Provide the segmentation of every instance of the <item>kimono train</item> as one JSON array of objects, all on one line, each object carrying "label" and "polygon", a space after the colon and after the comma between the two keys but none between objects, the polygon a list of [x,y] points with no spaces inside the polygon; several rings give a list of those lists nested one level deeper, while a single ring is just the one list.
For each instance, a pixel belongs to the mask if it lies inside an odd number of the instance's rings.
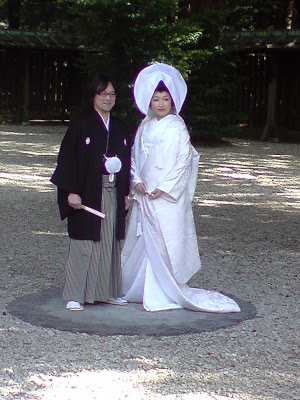
[{"label": "kimono train", "polygon": [[[159,120],[149,112],[137,131],[132,153],[132,180],[131,184],[134,200],[125,242],[121,256],[123,287],[125,298],[128,302],[142,303],[145,310],[150,311],[156,311],[185,308],[195,311],[200,311],[220,313],[239,312],[240,308],[235,301],[217,292],[189,287],[186,283],[201,267],[196,234],[191,203],[195,190],[199,160],[199,155],[190,143],[190,138],[183,119],[178,115],[170,114]],[[152,200],[149,196],[141,194],[134,190],[134,186],[142,181],[150,194],[156,187],[163,192],[162,197]]]}]

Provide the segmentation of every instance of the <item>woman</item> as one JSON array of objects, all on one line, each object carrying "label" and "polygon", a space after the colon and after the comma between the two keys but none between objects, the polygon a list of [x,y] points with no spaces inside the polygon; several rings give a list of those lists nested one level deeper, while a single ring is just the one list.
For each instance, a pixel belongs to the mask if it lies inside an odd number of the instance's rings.
[{"label": "woman", "polygon": [[184,79],[176,69],[165,64],[157,63],[142,70],[137,77],[134,88],[135,101],[141,112],[147,115],[138,129],[132,151],[131,184],[134,201],[125,242],[122,252],[122,273],[125,298],[128,302],[142,303],[146,311],[153,311],[186,308],[196,311],[221,312],[239,312],[240,308],[233,300],[219,293],[187,287],[186,283],[201,267],[191,204],[195,189],[199,159],[199,155],[191,145],[189,135],[183,119],[178,115],[186,97],[187,89]]}]

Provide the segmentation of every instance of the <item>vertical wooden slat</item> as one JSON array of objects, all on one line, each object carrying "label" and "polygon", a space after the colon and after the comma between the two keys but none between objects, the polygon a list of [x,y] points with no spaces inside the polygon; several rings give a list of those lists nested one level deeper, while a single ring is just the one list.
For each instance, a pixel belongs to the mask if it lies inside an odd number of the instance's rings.
[{"label": "vertical wooden slat", "polygon": [[272,56],[272,67],[268,90],[268,100],[267,117],[266,122],[263,133],[260,140],[266,140],[270,137],[275,135],[275,133],[277,126],[277,115],[276,111],[277,109],[278,87],[278,59],[274,53]]}]

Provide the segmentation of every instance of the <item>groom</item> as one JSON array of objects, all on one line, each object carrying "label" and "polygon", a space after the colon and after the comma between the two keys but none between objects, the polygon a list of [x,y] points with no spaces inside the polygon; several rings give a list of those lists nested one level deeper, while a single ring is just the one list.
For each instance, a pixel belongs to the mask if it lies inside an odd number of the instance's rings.
[{"label": "groom", "polygon": [[[82,310],[84,302],[93,303],[97,301],[108,302],[112,304],[123,305],[128,303],[122,299],[120,264],[120,241],[125,235],[125,219],[130,178],[130,137],[128,129],[124,123],[110,115],[116,101],[116,86],[110,78],[97,74],[88,85],[86,107],[79,117],[70,125],[63,139],[58,156],[57,166],[50,180],[58,187],[58,203],[62,221],[67,217],[70,242],[63,298],[68,301],[66,307],[71,310]],[[105,166],[105,161],[110,157],[117,157],[120,170],[114,174],[113,183],[108,179],[109,173]],[[89,207],[102,212],[106,215],[104,220],[83,210],[82,205]]]}]

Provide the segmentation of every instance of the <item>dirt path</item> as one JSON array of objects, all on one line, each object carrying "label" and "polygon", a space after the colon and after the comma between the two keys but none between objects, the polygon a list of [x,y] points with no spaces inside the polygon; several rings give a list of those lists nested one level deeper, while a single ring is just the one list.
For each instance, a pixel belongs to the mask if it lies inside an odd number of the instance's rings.
[{"label": "dirt path", "polygon": [[248,400],[300,400],[299,385],[299,314],[300,221],[300,145],[232,140],[228,146],[198,149],[201,154],[201,165],[194,209],[203,268],[190,282],[194,285],[230,293],[253,303],[257,309],[257,318],[224,330],[176,337],[154,337],[132,336],[103,337],[64,332],[32,326],[6,313],[6,307],[13,299],[37,291],[61,286],[63,282],[67,240],[64,223],[59,220],[55,188],[49,182],[65,127],[0,126],[0,172],[1,194],[0,210],[1,226],[0,279],[0,398],[6,399],[117,400],[163,399]]}]

